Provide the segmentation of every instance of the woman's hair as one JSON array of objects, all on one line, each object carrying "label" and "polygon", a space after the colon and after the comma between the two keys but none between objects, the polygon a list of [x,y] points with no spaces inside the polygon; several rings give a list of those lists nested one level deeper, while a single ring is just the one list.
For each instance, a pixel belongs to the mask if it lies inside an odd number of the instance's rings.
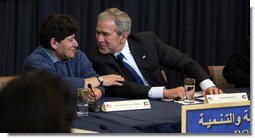
[{"label": "woman's hair", "polygon": [[28,133],[39,132],[41,133],[46,132],[70,132],[70,130],[74,116],[74,100],[72,97],[69,89],[62,78],[58,76],[48,73],[44,71],[35,71],[22,76],[20,76],[13,80],[9,83],[1,90],[0,95],[0,132],[11,133]]},{"label": "woman's hair", "polygon": [[62,40],[63,40],[68,36],[75,34],[79,31],[79,26],[77,22],[72,16],[59,14],[53,14],[48,16],[44,19],[40,28],[39,37],[41,45],[45,48],[48,49],[51,47],[50,42],[51,39],[54,38],[59,42]]}]

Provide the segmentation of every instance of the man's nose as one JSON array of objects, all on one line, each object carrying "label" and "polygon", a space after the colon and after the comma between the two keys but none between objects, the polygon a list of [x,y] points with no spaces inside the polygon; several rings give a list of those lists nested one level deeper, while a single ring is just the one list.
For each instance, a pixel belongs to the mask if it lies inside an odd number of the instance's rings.
[{"label": "man's nose", "polygon": [[78,47],[78,43],[76,39],[74,39],[74,44],[73,45],[77,48]]},{"label": "man's nose", "polygon": [[103,35],[99,34],[97,34],[97,42],[103,42],[104,40],[104,39]]}]

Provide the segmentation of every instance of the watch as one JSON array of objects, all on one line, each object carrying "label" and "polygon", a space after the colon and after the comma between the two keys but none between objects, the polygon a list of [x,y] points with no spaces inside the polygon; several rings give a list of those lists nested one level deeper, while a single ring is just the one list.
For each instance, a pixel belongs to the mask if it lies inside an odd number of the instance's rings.
[{"label": "watch", "polygon": [[104,82],[103,77],[99,76],[98,75],[97,79],[99,82],[101,87],[103,84],[103,80]]}]

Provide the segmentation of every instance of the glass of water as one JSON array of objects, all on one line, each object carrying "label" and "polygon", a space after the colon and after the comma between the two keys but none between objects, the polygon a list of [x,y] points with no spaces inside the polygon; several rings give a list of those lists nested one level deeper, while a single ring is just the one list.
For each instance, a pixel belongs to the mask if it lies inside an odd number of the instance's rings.
[{"label": "glass of water", "polygon": [[195,79],[191,78],[185,78],[184,81],[185,95],[184,102],[188,103],[192,103],[195,102]]},{"label": "glass of water", "polygon": [[77,116],[88,116],[88,105],[89,107],[88,100],[88,89],[80,88],[78,88],[77,91],[76,99],[77,101],[76,106],[77,110],[76,113],[77,111]]}]

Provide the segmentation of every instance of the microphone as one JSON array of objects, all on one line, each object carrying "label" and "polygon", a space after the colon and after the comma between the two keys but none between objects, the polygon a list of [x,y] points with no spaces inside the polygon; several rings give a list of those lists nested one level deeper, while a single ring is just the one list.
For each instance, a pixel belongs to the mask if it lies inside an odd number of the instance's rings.
[{"label": "microphone", "polygon": [[94,102],[90,104],[89,105],[89,111],[94,112],[101,112],[101,106],[96,103],[96,97],[95,92],[94,92],[91,84],[90,83],[86,86],[88,86],[88,89],[89,87],[92,91],[94,98],[95,102]]}]

